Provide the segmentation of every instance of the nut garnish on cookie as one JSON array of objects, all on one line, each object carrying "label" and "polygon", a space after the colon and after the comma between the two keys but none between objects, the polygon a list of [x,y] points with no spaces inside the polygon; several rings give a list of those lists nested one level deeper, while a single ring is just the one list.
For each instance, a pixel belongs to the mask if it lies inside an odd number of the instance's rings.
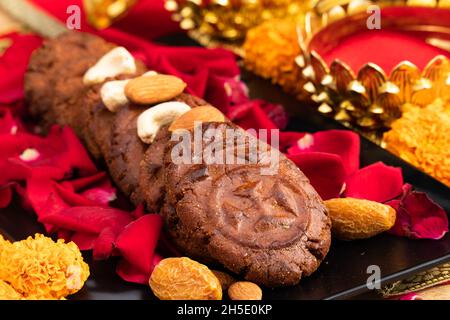
[{"label": "nut garnish on cookie", "polygon": [[123,47],[117,47],[112,50],[106,54],[102,57],[98,61],[94,66],[87,70],[83,78],[83,83],[86,85],[91,85],[103,82],[106,79],[110,77],[114,77],[121,74],[132,74],[136,72],[136,64],[133,56]]}]

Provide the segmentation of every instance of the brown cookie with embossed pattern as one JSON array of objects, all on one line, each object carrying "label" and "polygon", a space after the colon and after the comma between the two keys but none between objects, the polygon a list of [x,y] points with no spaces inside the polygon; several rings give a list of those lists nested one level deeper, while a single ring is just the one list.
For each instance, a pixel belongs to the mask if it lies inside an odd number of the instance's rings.
[{"label": "brown cookie with embossed pattern", "polygon": [[[330,244],[330,221],[324,204],[303,173],[289,160],[276,150],[271,149],[279,155],[279,167],[273,174],[267,175],[260,170],[265,166],[261,163],[252,163],[248,158],[250,142],[254,143],[256,139],[231,123],[206,123],[201,130],[215,129],[218,146],[225,146],[225,143],[220,144],[220,139],[226,135],[226,130],[231,129],[241,137],[246,137],[248,142],[237,146],[246,150],[246,164],[207,164],[204,158],[199,164],[174,164],[171,152],[178,142],[171,142],[166,150],[164,171],[167,194],[162,214],[166,222],[167,230],[178,247],[186,254],[201,261],[218,263],[249,280],[271,287],[297,284],[303,276],[309,275],[316,270],[328,251]],[[212,142],[202,141],[203,151]]]}]

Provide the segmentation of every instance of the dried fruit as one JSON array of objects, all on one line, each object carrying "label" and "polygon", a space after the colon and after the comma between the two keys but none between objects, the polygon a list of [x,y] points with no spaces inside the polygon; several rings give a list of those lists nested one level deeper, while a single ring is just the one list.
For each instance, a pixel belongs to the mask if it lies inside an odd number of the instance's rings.
[{"label": "dried fruit", "polygon": [[376,202],[363,199],[349,198],[337,198],[324,201],[327,207],[332,221],[332,229],[333,233],[338,239],[347,240],[361,239],[368,238],[380,233],[388,230],[394,225],[396,218],[396,211],[390,206]]},{"label": "dried fruit", "polygon": [[228,291],[228,295],[231,300],[262,300],[262,291],[260,287],[254,283],[246,281],[239,281],[234,283],[229,287]]},{"label": "dried fruit", "polygon": [[231,284],[232,284],[237,281],[232,277],[232,276],[224,272],[219,271],[215,270],[212,270],[213,274],[216,276],[220,283],[223,291],[227,291]]},{"label": "dried fruit", "polygon": [[194,108],[188,112],[185,113],[173,122],[169,127],[169,131],[174,132],[175,130],[182,129],[189,130],[194,128],[196,122],[225,122],[226,120],[225,116],[221,113],[218,109],[211,106],[202,106],[200,107]]},{"label": "dried fruit", "polygon": [[204,265],[185,257],[178,258],[167,258],[162,260],[155,268],[149,280],[149,284],[155,296],[162,300],[218,300],[222,299],[222,289],[219,281],[209,268]]},{"label": "dried fruit", "polygon": [[125,88],[125,94],[128,99],[134,103],[139,104],[154,104],[170,100],[182,93],[186,87],[186,83],[179,78],[171,75],[156,74],[152,76],[143,76],[135,78],[128,82]]}]

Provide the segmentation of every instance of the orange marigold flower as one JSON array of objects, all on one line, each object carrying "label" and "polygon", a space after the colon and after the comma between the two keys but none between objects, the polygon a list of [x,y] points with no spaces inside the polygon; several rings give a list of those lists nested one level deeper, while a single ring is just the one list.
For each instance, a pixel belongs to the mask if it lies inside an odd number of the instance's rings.
[{"label": "orange marigold flower", "polygon": [[264,78],[271,79],[273,83],[280,85],[286,92],[297,95],[299,99],[306,99],[306,94],[303,87],[306,82],[303,77],[300,69],[295,62],[297,57],[301,52],[298,42],[296,29],[297,23],[294,18],[280,19],[271,20],[251,29],[247,33],[243,47],[244,51],[244,61],[247,69]]},{"label": "orange marigold flower", "polygon": [[83,286],[89,275],[89,266],[84,262],[80,251],[76,244],[72,242],[66,243],[61,238],[55,242],[52,239],[40,234],[36,234],[34,238],[30,237],[24,240],[11,243],[0,236],[0,296],[3,289],[5,293],[11,294],[11,290],[7,291],[6,284],[19,295],[26,299],[61,299],[80,290]]},{"label": "orange marigold flower", "polygon": [[404,105],[402,117],[394,122],[390,131],[384,134],[383,143],[388,150],[450,187],[450,101],[443,102],[440,98],[433,103],[423,108],[409,104]]}]

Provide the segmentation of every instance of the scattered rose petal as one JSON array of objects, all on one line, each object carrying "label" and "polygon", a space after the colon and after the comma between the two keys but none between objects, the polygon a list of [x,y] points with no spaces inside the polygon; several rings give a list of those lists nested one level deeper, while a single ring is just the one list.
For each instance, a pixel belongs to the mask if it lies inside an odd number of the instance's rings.
[{"label": "scattered rose petal", "polygon": [[144,203],[143,205],[142,203],[138,205],[135,210],[131,212],[131,215],[136,219],[140,218],[141,217],[145,214],[144,207]]},{"label": "scattered rose petal", "polygon": [[48,214],[39,219],[41,222],[56,226],[67,230],[89,234],[96,234],[97,238],[93,242],[93,258],[98,260],[107,258],[111,255],[113,247],[113,243],[126,225],[133,221],[133,217],[128,213],[118,209],[101,207],[87,207],[78,206],[71,207],[61,210],[55,214]]},{"label": "scattered rose petal", "polygon": [[70,183],[75,191],[80,191],[87,188],[102,182],[106,180],[107,181],[109,182],[109,180],[106,173],[104,172],[99,172],[92,175],[85,177],[83,177],[65,182]]},{"label": "scattered rose petal", "polygon": [[264,102],[266,103],[262,103],[262,107],[264,111],[267,115],[272,121],[279,129],[283,129],[287,126],[289,119],[285,109],[282,104],[275,104]]},{"label": "scattered rose petal", "polygon": [[287,132],[283,131],[279,133],[279,150],[284,153],[287,153],[287,149],[291,147],[293,145],[299,140],[303,138],[306,134],[307,133],[297,132]]},{"label": "scattered rose petal", "polygon": [[[62,210],[70,207],[59,195],[55,187],[56,182],[44,175],[39,175],[35,173],[27,179],[26,190],[30,203],[39,220],[48,215],[54,215],[59,214]],[[48,233],[52,233],[57,229],[52,224],[43,222]]]},{"label": "scattered rose petal", "polygon": [[95,206],[101,204],[84,196],[82,194],[78,194],[73,191],[74,190],[66,187],[63,187],[61,184],[55,183],[54,186],[55,189],[61,199],[70,206]]},{"label": "scattered rose petal", "polygon": [[70,240],[76,243],[80,250],[91,250],[94,248],[94,244],[99,234],[93,233],[74,232]]},{"label": "scattered rose petal", "polygon": [[[304,151],[305,149],[309,149],[314,143],[314,138],[312,134],[306,133],[302,138],[298,140],[296,146],[294,147],[293,148],[297,147],[299,150]],[[291,154],[295,154],[294,151],[293,153],[291,148],[288,152],[291,151]]]},{"label": "scattered rose petal", "polygon": [[86,198],[99,205],[102,205],[107,206],[109,202],[114,201],[117,197],[115,188],[114,188],[110,186],[108,187],[102,187],[89,189],[81,193],[81,197],[82,196]]},{"label": "scattered rose petal", "polygon": [[306,152],[319,152],[335,154],[341,157],[347,176],[353,173],[359,168],[360,146],[359,136],[354,132],[347,130],[328,130],[326,131],[322,131],[312,134],[308,134],[300,139],[287,150],[287,154],[294,155]]},{"label": "scattered rose petal", "polygon": [[345,170],[341,158],[337,155],[328,153],[314,152],[304,152],[304,153],[293,155],[288,155],[288,158],[292,160],[309,179],[311,184],[324,200],[339,197],[341,191],[346,177]]},{"label": "scattered rose petal", "polygon": [[18,130],[18,126],[16,121],[12,115],[11,111],[8,108],[4,107],[0,107],[0,135],[3,134],[9,134],[14,135],[16,134]]},{"label": "scattered rose petal", "polygon": [[350,197],[370,200],[383,203],[396,197],[402,192],[403,180],[401,169],[399,168],[388,166],[380,162],[376,162],[359,170],[346,179],[346,184],[345,197]]},{"label": "scattered rose petal", "polygon": [[23,84],[25,71],[28,65],[29,57],[34,50],[42,44],[42,38],[34,35],[13,33],[6,36],[6,38],[11,39],[14,43],[2,54],[0,62],[0,84],[0,103],[5,104],[12,103],[23,98],[24,86]]},{"label": "scattered rose petal", "polygon": [[261,100],[252,100],[252,101],[231,107],[226,115],[231,120],[246,130],[249,129],[265,129],[269,130],[274,129],[279,129],[279,127],[269,118],[265,112],[262,107],[263,103]]},{"label": "scattered rose petal", "polygon": [[94,233],[99,234],[103,229],[114,226],[119,228],[123,228],[133,220],[130,214],[121,210],[113,208],[97,207],[85,207],[79,206],[77,207],[69,207],[55,214],[51,214],[44,216],[41,220],[44,222],[53,224],[65,229],[87,233]]},{"label": "scattered rose petal", "polygon": [[437,240],[442,238],[448,231],[448,218],[445,210],[430,199],[425,193],[412,190],[411,185],[406,183],[403,194],[398,198],[386,203],[396,209],[397,213],[396,223],[388,232],[396,235],[416,239],[433,239]]},{"label": "scattered rose petal", "polygon": [[237,105],[245,103],[249,101],[249,91],[247,86],[244,82],[240,81],[238,77],[232,77],[234,78],[229,78],[224,81],[224,88],[226,93],[229,98],[232,105]]},{"label": "scattered rose petal", "polygon": [[143,284],[148,284],[149,279],[151,274],[156,266],[164,258],[155,252],[152,258],[150,270],[149,272],[144,272],[139,269],[135,267],[135,265],[124,259],[121,259],[118,263],[116,268],[116,272],[119,277],[128,282]]},{"label": "scattered rose petal", "polygon": [[118,229],[110,227],[106,227],[99,233],[93,244],[93,260],[104,260],[108,259],[111,255],[113,251],[113,244],[117,237],[120,233],[122,229]]},{"label": "scattered rose petal", "polygon": [[115,246],[125,261],[120,263],[117,268],[117,272],[124,280],[139,283],[147,283],[153,268],[152,263],[154,254],[158,241],[162,224],[162,220],[161,216],[154,214],[148,214],[143,216],[126,226],[115,242]]}]

